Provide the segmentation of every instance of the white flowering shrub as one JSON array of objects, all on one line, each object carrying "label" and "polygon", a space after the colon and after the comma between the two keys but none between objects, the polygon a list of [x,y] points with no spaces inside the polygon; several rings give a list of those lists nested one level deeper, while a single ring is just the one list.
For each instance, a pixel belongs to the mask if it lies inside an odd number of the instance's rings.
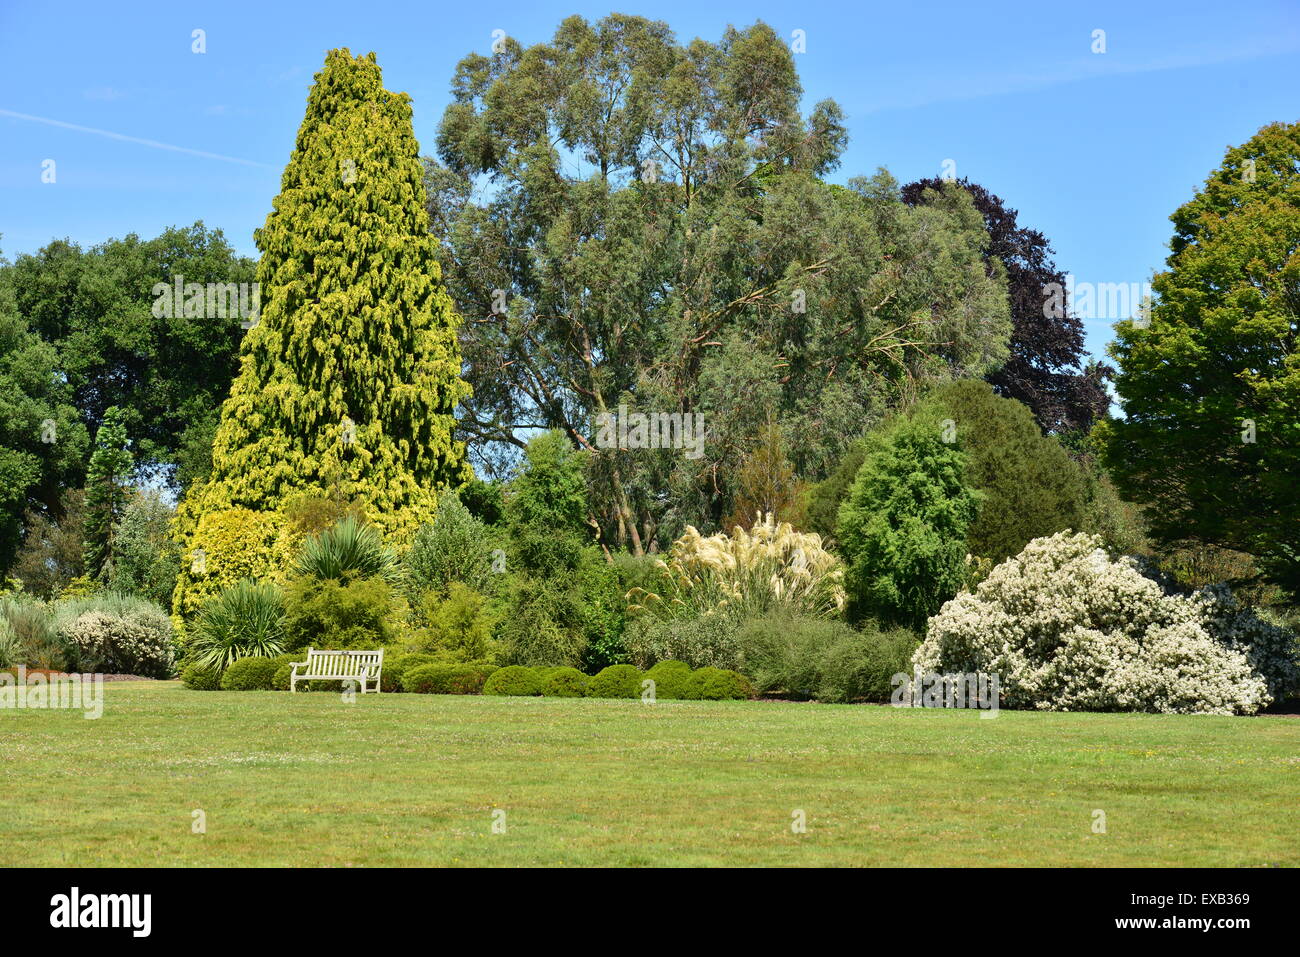
[{"label": "white flowering shrub", "polygon": [[1300,693],[1300,669],[1297,665],[1296,635],[1293,631],[1268,622],[1251,609],[1240,604],[1226,585],[1214,585],[1200,590],[1185,601],[1193,608],[1195,617],[1215,640],[1244,655],[1253,669],[1265,679],[1272,699],[1276,700]]},{"label": "white flowering shrub", "polygon": [[175,645],[171,620],[163,610],[149,602],[129,597],[103,596],[94,598],[56,603],[53,616],[56,630],[74,656],[79,670],[86,671],[129,674],[160,678],[168,677],[172,670],[175,656]]},{"label": "white flowering shrub", "polygon": [[952,598],[928,623],[926,638],[912,660],[924,673],[983,672],[998,675],[1006,706],[1066,711],[1147,711],[1173,713],[1251,714],[1296,688],[1298,675],[1293,635],[1262,620],[1236,602],[1223,585],[1188,596],[1169,594],[1128,559],[1112,561],[1094,537],[1065,532],[1031,541],[1019,555],[1000,564],[975,589]]}]

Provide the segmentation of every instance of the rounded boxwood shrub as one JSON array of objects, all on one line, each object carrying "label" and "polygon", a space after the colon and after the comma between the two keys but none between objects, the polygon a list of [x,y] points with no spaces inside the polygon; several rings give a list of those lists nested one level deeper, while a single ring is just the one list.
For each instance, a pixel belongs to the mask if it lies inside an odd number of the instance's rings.
[{"label": "rounded boxwood shrub", "polygon": [[291,667],[293,663],[305,661],[305,654],[287,653],[280,655],[273,659],[276,666],[271,685],[272,690],[285,691],[290,690]]},{"label": "rounded boxwood shrub", "polygon": [[631,665],[609,665],[589,680],[587,687],[587,696],[598,698],[639,698],[641,694],[641,683],[644,677],[643,672]]},{"label": "rounded boxwood shrub", "polygon": [[529,667],[516,665],[506,667],[496,671],[488,678],[483,687],[483,694],[506,696],[536,696],[542,694],[542,676],[537,670]]},{"label": "rounded boxwood shrub", "polygon": [[381,673],[380,683],[381,691],[394,693],[402,691],[401,679],[402,675],[416,667],[437,663],[438,659],[435,655],[420,653],[409,653],[405,654],[386,655]]},{"label": "rounded boxwood shrub", "polygon": [[681,696],[685,700],[700,700],[702,696],[701,693],[701,680],[698,672],[693,671],[683,682]]},{"label": "rounded boxwood shrub", "polygon": [[442,664],[429,664],[410,669],[402,675],[401,682],[403,690],[410,693],[433,694],[478,694],[482,692],[485,681],[498,669],[488,665]]},{"label": "rounded boxwood shrub", "polygon": [[645,677],[655,681],[655,698],[670,699],[681,699],[689,697],[692,691],[697,691],[692,680],[691,667],[684,662],[673,660],[665,660],[657,663],[645,673]]},{"label": "rounded boxwood shrub", "polygon": [[401,691],[401,680],[402,670],[395,662],[391,663],[385,659],[380,676],[380,690],[385,693],[396,693]]},{"label": "rounded boxwood shrub", "polygon": [[221,689],[230,691],[271,690],[274,677],[279,666],[274,659],[263,657],[249,657],[236,660],[226,669],[221,679]]},{"label": "rounded boxwood shrub", "polygon": [[198,665],[189,665],[182,672],[182,683],[191,690],[206,691],[221,690],[222,671],[220,671]]},{"label": "rounded boxwood shrub", "polygon": [[753,687],[744,676],[735,671],[706,667],[697,670],[692,677],[698,684],[700,698],[704,700],[734,700],[745,699],[753,696]]},{"label": "rounded boxwood shrub", "polygon": [[542,695],[552,697],[585,697],[589,678],[580,671],[572,667],[563,666],[545,669],[542,673]]},{"label": "rounded boxwood shrub", "polygon": [[277,665],[276,670],[273,675],[271,684],[272,690],[281,691],[290,691],[292,668],[292,663],[283,663]]}]

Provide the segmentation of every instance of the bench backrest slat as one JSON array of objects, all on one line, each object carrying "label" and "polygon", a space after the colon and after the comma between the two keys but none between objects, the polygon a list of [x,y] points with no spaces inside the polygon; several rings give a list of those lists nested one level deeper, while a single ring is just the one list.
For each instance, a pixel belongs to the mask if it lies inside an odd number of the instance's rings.
[{"label": "bench backrest slat", "polygon": [[324,678],[357,677],[375,673],[381,669],[383,650],[363,651],[328,651],[309,649],[306,672]]}]

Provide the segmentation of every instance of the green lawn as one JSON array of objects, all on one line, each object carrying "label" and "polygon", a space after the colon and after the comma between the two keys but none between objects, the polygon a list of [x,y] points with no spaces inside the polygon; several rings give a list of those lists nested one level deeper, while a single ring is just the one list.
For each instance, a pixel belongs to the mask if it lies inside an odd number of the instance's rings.
[{"label": "green lawn", "polygon": [[[1300,719],[1015,713],[981,720],[977,713],[769,702],[669,702],[381,695],[344,705],[337,694],[200,693],[169,683],[109,683],[103,718],[85,721],[80,712],[0,710],[0,865],[1293,865],[1300,864]],[[193,809],[206,812],[207,834],[191,833]],[[1107,834],[1092,833],[1093,809],[1105,811]],[[492,833],[493,809],[505,810],[506,833]],[[806,812],[807,833],[790,830],[795,809]]]}]

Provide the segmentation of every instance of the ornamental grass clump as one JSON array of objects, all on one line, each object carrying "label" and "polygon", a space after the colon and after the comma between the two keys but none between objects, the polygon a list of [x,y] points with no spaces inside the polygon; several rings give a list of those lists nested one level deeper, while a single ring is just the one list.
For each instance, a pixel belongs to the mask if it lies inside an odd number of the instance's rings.
[{"label": "ornamental grass clump", "polygon": [[1251,714],[1296,689],[1297,667],[1293,637],[1238,605],[1221,587],[1188,596],[1168,593],[1129,559],[1112,561],[1094,536],[1063,532],[1031,541],[1019,555],[997,566],[973,591],[958,594],[930,620],[925,640],[912,659],[922,672],[998,674],[1005,706],[1063,711],[1140,711],[1170,713]]},{"label": "ornamental grass clump", "polygon": [[61,671],[71,663],[75,663],[75,650],[69,647],[65,638],[52,623],[52,616],[45,604],[19,593],[0,598],[0,631],[4,636],[5,655],[9,665],[24,664],[28,667]]},{"label": "ornamental grass clump", "polygon": [[714,616],[738,620],[782,609],[805,616],[826,618],[836,616],[844,607],[843,568],[836,557],[824,549],[820,535],[798,532],[787,523],[777,524],[770,514],[758,517],[749,531],[737,526],[731,534],[719,533],[705,538],[692,526],[673,544],[667,561],[659,561],[660,576],[654,591],[637,587],[628,592],[629,614],[647,614],[664,619]]},{"label": "ornamental grass clump", "polygon": [[0,615],[0,668],[6,668],[23,663],[24,657],[21,643],[16,633],[6,618]]}]

